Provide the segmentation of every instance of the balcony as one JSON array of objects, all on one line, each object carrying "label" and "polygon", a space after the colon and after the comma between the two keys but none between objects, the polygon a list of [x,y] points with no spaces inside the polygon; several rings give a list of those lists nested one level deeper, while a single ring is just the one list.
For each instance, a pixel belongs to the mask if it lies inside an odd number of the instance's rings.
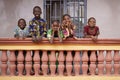
[{"label": "balcony", "polygon": [[[120,39],[99,39],[95,42],[90,39],[80,38],[79,40],[69,39],[65,40],[61,44],[57,38],[55,39],[53,44],[50,44],[48,40],[45,38],[41,41],[38,43],[33,43],[31,39],[31,38],[24,39],[6,38],[0,38],[0,49],[1,53],[0,58],[0,80],[35,80],[33,79],[38,80],[38,79],[45,80],[51,79],[52,80],[67,80],[65,79],[74,80],[120,80]],[[88,52],[92,52],[90,58],[88,58]],[[89,74],[87,74],[88,66],[90,71],[91,72],[89,76]],[[91,63],[89,66],[88,65],[88,63],[89,59]],[[98,57],[95,57],[97,53]],[[96,60],[98,61],[96,64]]]}]

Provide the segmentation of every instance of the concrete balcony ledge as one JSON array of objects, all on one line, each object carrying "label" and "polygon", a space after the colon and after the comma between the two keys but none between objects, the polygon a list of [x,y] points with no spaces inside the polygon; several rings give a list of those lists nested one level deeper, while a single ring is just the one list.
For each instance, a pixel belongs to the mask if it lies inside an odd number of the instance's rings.
[{"label": "concrete balcony ledge", "polygon": [[32,39],[30,38],[23,39],[9,38],[0,38],[0,49],[5,50],[40,50],[38,49],[45,50],[120,50],[120,39],[99,39],[95,42],[88,38],[80,38],[77,40],[72,39],[72,38],[65,40],[64,39],[62,43],[61,44],[57,38],[55,39],[53,44],[50,44],[47,38],[42,38],[44,39],[39,42],[40,43],[36,43],[32,42]]}]

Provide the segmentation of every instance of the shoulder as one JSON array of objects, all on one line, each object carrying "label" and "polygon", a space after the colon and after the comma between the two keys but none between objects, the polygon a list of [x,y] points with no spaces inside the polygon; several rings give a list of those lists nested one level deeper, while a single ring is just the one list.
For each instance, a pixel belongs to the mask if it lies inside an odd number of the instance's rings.
[{"label": "shoulder", "polygon": [[99,30],[99,27],[97,26],[95,26],[95,29]]},{"label": "shoulder", "polygon": [[84,30],[88,30],[89,28],[89,26],[87,24],[85,27],[84,25]]},{"label": "shoulder", "polygon": [[46,20],[41,18],[40,21],[45,22],[46,22]]},{"label": "shoulder", "polygon": [[15,30],[18,30],[21,29],[17,26],[16,25]]},{"label": "shoulder", "polygon": [[51,32],[53,30],[51,29],[50,29],[46,32]]},{"label": "shoulder", "polygon": [[89,28],[89,26],[87,25],[85,26],[83,27],[85,28]]}]

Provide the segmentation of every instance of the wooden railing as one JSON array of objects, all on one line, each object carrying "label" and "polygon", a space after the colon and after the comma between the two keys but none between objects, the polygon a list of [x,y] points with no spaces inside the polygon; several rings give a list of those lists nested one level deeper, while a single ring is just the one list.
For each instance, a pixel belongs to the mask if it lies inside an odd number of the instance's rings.
[{"label": "wooden railing", "polygon": [[[35,43],[31,41],[33,40],[29,38],[22,40],[24,39],[6,38],[0,38],[0,52],[1,50],[0,62],[1,62],[0,66],[1,72],[0,70],[1,76],[9,76],[7,75],[14,76],[60,76],[71,76],[90,75],[113,75],[117,76],[116,75],[120,76],[120,39],[99,39],[95,42],[90,39],[80,38],[79,40],[69,39],[65,40],[61,44],[57,38],[54,40],[53,44],[50,44],[48,40],[45,38],[38,43]],[[90,59],[91,64],[88,66],[88,62]],[[90,57],[89,59],[88,53],[92,55]],[[90,71],[88,74],[88,67]]]}]

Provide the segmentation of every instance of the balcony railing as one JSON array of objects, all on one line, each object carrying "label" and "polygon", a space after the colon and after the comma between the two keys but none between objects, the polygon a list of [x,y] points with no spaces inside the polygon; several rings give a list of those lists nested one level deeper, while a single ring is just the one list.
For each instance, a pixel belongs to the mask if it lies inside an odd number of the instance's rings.
[{"label": "balcony railing", "polygon": [[[61,44],[57,38],[55,39],[53,44],[49,43],[49,41],[45,38],[38,43],[34,43],[31,38],[24,39],[6,38],[0,38],[0,52],[1,50],[0,62],[1,62],[0,66],[1,72],[0,70],[1,76],[72,76],[91,75],[101,76],[100,75],[106,76],[107,75],[120,76],[120,39],[99,39],[95,42],[90,39],[80,38],[79,40],[69,39],[65,40]],[[91,52],[91,55],[89,59],[88,52]],[[91,74],[87,74],[88,69],[89,67],[90,73]],[[90,60],[91,63],[88,67],[88,62]],[[98,56],[98,57],[96,56],[97,54]]]}]

